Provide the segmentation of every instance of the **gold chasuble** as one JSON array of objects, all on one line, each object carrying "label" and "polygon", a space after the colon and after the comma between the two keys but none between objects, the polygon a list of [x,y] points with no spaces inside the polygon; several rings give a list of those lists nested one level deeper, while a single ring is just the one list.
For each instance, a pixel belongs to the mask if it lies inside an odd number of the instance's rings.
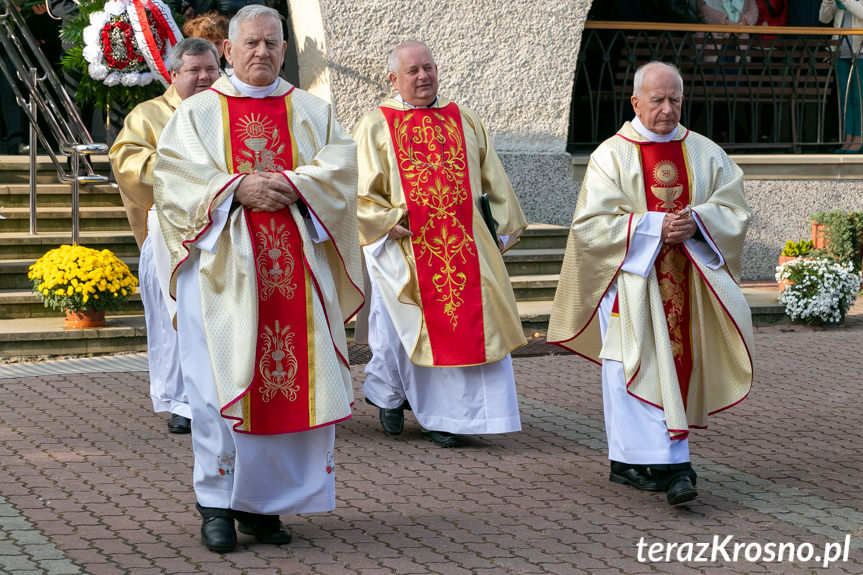
[{"label": "gold chasuble", "polygon": [[[497,242],[485,224],[479,208],[481,195],[486,194],[499,236],[508,236],[507,249],[516,243],[527,222],[490,139],[478,115],[439,96],[434,108],[410,108],[391,98],[359,120],[354,133],[358,148],[359,187],[358,212],[360,243],[365,246],[375,245],[375,254],[366,267],[379,292],[402,345],[414,365],[448,367],[478,365],[497,361],[526,343],[510,281]],[[382,241],[398,223],[409,228],[413,236]],[[363,342],[362,325],[358,325],[356,339]]]},{"label": "gold chasuble", "polygon": [[388,108],[381,108],[390,130],[406,200],[409,225],[414,233],[412,243],[424,319],[428,330],[434,366],[454,366],[485,363],[484,333],[478,256],[473,234],[473,203],[471,198],[465,145],[459,110],[454,102],[443,108],[420,108],[402,112]]},{"label": "gold chasuble", "polygon": [[[751,313],[738,284],[745,233],[750,214],[743,195],[743,173],[714,142],[680,126],[670,143],[654,143],[646,140],[627,122],[619,132],[599,146],[591,158],[579,193],[546,339],[598,363],[603,359],[621,362],[629,394],[663,410],[670,439],[684,439],[692,428],[706,427],[708,415],[726,409],[747,397],[753,378]],[[641,220],[648,211],[678,211],[688,204],[708,240],[725,260],[703,261],[704,253],[716,256],[704,241],[695,239],[673,246],[662,246],[648,277],[620,271]],[[617,295],[603,340],[599,333],[599,303],[616,281]]]},{"label": "gold chasuble", "polygon": [[[276,434],[303,431],[349,418],[353,401],[344,325],[363,304],[356,212],[356,149],[352,140],[340,129],[329,104],[281,80],[269,97],[253,98],[242,96],[226,78],[220,78],[211,89],[188,98],[180,105],[159,140],[154,189],[161,227],[172,258],[172,294],[176,293],[177,270],[192,255],[199,258],[200,303],[211,364],[222,416],[233,421],[235,431],[253,434]],[[298,193],[300,200],[279,212],[257,212],[225,204],[245,175],[254,171],[281,173]],[[313,241],[312,214],[326,231],[326,241]],[[216,239],[206,240],[208,229],[220,218],[228,217]]]},{"label": "gold chasuble", "polygon": [[[297,226],[288,209],[272,212],[257,212],[244,209],[256,265],[258,304],[258,328],[254,378],[246,392],[222,409],[223,414],[236,402],[242,402],[243,419],[235,425],[235,430],[258,434],[272,434],[307,430],[315,426],[310,420],[309,404],[314,402],[313,382],[309,379],[309,363],[314,361],[314,323],[307,320],[312,314],[311,282],[302,255],[302,243]],[[284,105],[273,106],[269,100],[221,95],[225,130],[231,136],[225,154],[231,173],[276,172],[295,169],[294,139],[291,133],[291,92],[283,97]]]}]

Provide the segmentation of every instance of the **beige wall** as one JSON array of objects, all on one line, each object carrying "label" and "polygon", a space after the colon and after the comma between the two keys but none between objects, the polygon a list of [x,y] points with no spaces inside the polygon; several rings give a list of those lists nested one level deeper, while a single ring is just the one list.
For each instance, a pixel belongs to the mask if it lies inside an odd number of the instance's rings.
[{"label": "beige wall", "polygon": [[460,104],[473,108],[485,119],[499,149],[563,152],[565,148],[570,97],[578,43],[590,0],[504,2],[439,0],[435,2],[384,0],[365,0],[346,2],[339,0],[290,0],[292,23],[298,38],[298,56],[302,87],[334,102],[341,123],[350,131],[359,118],[391,93],[385,74],[386,58],[390,49],[405,39],[417,39],[431,46],[440,69],[440,92]]}]

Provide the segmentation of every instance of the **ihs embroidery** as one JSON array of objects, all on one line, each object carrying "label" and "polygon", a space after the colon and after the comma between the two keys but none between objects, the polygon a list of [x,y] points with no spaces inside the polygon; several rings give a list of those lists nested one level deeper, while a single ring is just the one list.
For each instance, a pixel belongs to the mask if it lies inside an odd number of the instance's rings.
[{"label": "ihs embroidery", "polygon": [[285,152],[286,146],[281,142],[281,138],[278,128],[273,126],[273,122],[264,116],[254,114],[250,114],[241,118],[236,122],[234,130],[239,133],[239,138],[247,148],[241,149],[235,163],[238,173],[267,172],[278,172],[289,168],[281,160],[280,155]]}]

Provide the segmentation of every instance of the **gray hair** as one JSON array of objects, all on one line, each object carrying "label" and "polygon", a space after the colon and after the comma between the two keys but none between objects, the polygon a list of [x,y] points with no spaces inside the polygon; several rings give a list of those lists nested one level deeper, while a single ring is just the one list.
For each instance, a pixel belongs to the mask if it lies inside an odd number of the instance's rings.
[{"label": "gray hair", "polygon": [[430,48],[425,44],[416,40],[408,40],[403,42],[394,48],[390,53],[388,59],[388,72],[390,73],[397,74],[401,64],[398,54],[401,50],[410,47],[421,46],[428,50],[432,57],[433,62],[435,60]]},{"label": "gray hair", "polygon": [[682,96],[684,86],[684,82],[681,74],[678,68],[672,64],[659,61],[654,61],[641,65],[636,71],[633,80],[633,95],[640,96],[644,81],[644,77],[649,70],[656,67],[662,67],[675,73],[679,81],[681,93]]},{"label": "gray hair", "polygon": [[276,9],[264,5],[256,4],[251,4],[245,6],[238,11],[234,17],[230,20],[228,34],[228,38],[233,44],[238,40],[240,25],[245,21],[262,17],[271,17],[276,19],[279,23],[279,40],[284,42],[284,35],[283,28],[281,24],[283,17]]},{"label": "gray hair", "polygon": [[202,38],[190,37],[183,39],[174,46],[169,54],[169,66],[172,71],[178,71],[183,63],[183,56],[188,55],[192,56],[210,53],[214,56],[215,61],[218,66],[219,60],[218,51],[213,43]]}]

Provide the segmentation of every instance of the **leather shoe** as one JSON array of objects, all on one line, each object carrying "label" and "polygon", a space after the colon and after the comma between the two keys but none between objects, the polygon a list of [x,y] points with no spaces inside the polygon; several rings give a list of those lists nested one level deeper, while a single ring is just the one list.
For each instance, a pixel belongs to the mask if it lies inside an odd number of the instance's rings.
[{"label": "leather shoe", "polygon": [[388,435],[398,435],[403,431],[404,423],[404,410],[410,406],[406,400],[400,407],[391,409],[381,408],[366,398],[366,403],[379,408],[379,419],[383,429]]},{"label": "leather shoe", "polygon": [[691,500],[697,497],[697,491],[691,479],[688,475],[679,475],[670,480],[666,490],[668,503],[672,505],[677,505]]},{"label": "leather shoe", "polygon": [[211,551],[219,553],[226,553],[234,550],[237,542],[237,538],[234,526],[234,519],[229,517],[221,516],[211,516],[209,517],[204,517],[201,529],[201,539],[204,545]]},{"label": "leather shoe", "polygon": [[168,429],[170,433],[177,434],[187,434],[191,432],[191,420],[183,416],[176,414],[172,414],[169,419],[168,424]]},{"label": "leather shoe", "polygon": [[422,429],[421,436],[433,442],[440,447],[445,448],[450,448],[458,446],[460,443],[458,436],[448,432]]},{"label": "leather shoe", "polygon": [[264,515],[245,512],[236,512],[239,531],[245,534],[254,536],[261,543],[275,545],[281,545],[290,543],[292,539],[291,533],[288,530],[281,522],[278,515]]},{"label": "leather shoe", "polygon": [[609,478],[610,482],[631,486],[642,491],[659,492],[664,491],[664,487],[660,478],[653,475],[649,467],[644,465],[627,465],[616,462],[612,462]]}]

